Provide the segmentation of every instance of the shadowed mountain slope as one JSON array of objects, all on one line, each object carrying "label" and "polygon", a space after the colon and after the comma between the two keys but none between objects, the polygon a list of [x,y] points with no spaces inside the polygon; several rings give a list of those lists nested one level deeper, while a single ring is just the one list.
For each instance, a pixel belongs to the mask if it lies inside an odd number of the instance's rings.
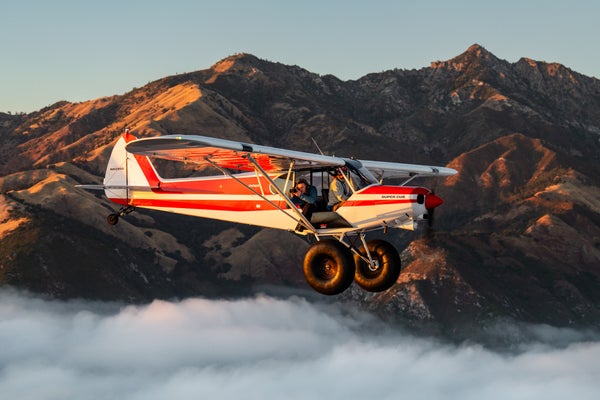
[{"label": "shadowed mountain slope", "polygon": [[446,201],[436,214],[435,229],[412,233],[396,232],[385,237],[403,250],[404,269],[394,288],[373,296],[352,289],[336,300],[355,301],[388,317],[453,331],[464,325],[483,323],[499,316],[558,325],[576,324],[598,326],[600,313],[600,82],[561,65],[524,58],[511,64],[475,44],[458,57],[417,70],[389,70],[348,82],[242,53],[226,58],[208,69],[166,77],[125,94],[78,103],[60,102],[28,115],[0,115],[0,282],[60,297],[110,298],[137,301],[158,297],[246,294],[262,284],[306,289],[301,270],[302,254],[308,244],[289,233],[273,232],[250,227],[151,212],[136,212],[115,227],[105,225],[104,218],[115,207],[102,197],[73,187],[77,183],[99,183],[112,145],[126,127],[139,137],[169,134],[201,134],[315,153],[312,137],[326,153],[366,159],[447,165],[460,171],[454,178],[426,182]]}]

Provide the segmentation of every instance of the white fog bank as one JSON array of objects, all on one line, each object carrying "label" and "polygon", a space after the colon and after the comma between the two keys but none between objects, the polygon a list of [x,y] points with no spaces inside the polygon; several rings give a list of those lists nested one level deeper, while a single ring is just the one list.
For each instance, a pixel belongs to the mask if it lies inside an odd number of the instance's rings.
[{"label": "white fog bank", "polygon": [[[391,330],[380,332],[368,327],[378,323],[367,315],[346,311],[330,306],[314,305],[296,297],[284,300],[267,297],[230,301],[191,299],[179,302],[155,301],[145,306],[122,306],[98,303],[46,301],[9,290],[0,290],[0,394],[5,399],[319,399],[554,399],[597,399],[600,388],[600,340],[584,340],[557,348],[538,343],[517,354],[498,353],[476,345],[453,346]],[[553,336],[564,334],[573,337],[573,331],[548,329]]]}]

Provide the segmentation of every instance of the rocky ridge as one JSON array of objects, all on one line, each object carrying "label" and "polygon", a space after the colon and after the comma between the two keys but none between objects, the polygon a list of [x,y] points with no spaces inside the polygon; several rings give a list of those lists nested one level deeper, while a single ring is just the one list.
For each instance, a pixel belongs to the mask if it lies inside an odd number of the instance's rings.
[{"label": "rocky ridge", "polygon": [[[313,137],[326,153],[370,159],[448,165],[460,171],[456,177],[427,183],[447,201],[436,214],[435,230],[387,236],[402,250],[404,269],[396,286],[384,293],[370,296],[353,289],[336,300],[355,301],[390,318],[434,325],[453,332],[465,324],[479,324],[500,316],[548,324],[597,326],[600,320],[600,177],[600,82],[561,65],[523,58],[515,63],[500,60],[481,46],[473,45],[463,54],[418,70],[393,70],[367,75],[355,81],[342,81],[331,75],[321,76],[300,68],[262,60],[250,54],[233,55],[204,70],[167,77],[125,94],[78,103],[60,102],[28,115],[0,115],[0,282],[60,297],[78,297],[140,301],[156,297],[232,295],[248,293],[255,287],[268,284],[304,289],[300,265],[304,242],[291,234],[150,212],[136,212],[114,228],[104,224],[105,215],[115,207],[100,196],[74,188],[74,184],[100,182],[111,146],[126,127],[140,137],[167,134],[200,134],[314,152]],[[278,249],[273,249],[273,235],[277,235]],[[287,254],[279,249],[298,249]]]}]

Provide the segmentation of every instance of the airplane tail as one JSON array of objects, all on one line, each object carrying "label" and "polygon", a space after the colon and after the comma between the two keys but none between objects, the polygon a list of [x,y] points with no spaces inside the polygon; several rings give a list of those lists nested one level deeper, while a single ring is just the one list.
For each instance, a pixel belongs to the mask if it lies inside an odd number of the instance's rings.
[{"label": "airplane tail", "polygon": [[124,205],[133,205],[131,197],[132,191],[137,190],[150,190],[159,188],[160,184],[160,179],[155,169],[147,157],[132,154],[126,151],[126,145],[137,138],[126,131],[118,140],[113,148],[106,170],[103,185],[107,198],[116,203]]}]

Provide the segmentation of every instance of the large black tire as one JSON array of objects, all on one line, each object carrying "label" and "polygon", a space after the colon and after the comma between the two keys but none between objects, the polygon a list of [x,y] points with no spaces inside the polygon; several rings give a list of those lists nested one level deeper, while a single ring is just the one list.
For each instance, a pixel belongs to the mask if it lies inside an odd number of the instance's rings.
[{"label": "large black tire", "polygon": [[[401,268],[401,263],[399,254],[395,247],[386,241],[380,240],[373,240],[366,242],[372,258],[378,261],[379,267],[372,271],[366,261],[355,255],[356,270],[354,279],[362,289],[372,292],[380,292],[389,289],[397,281]],[[360,251],[362,255],[366,256],[365,248],[361,248]]]},{"label": "large black tire", "polygon": [[316,291],[322,294],[329,295],[335,295],[341,293],[345,290],[352,284],[355,273],[355,263],[351,252],[348,248],[338,241],[330,239],[315,242],[308,250],[304,259],[304,275],[309,285]]}]

